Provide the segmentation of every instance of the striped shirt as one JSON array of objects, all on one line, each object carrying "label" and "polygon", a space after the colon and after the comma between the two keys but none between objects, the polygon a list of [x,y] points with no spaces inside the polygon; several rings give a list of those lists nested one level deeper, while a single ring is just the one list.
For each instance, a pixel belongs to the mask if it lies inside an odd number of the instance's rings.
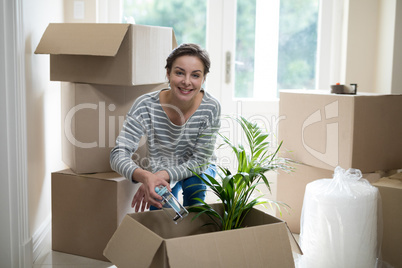
[{"label": "striped shirt", "polygon": [[216,134],[220,126],[220,118],[221,108],[219,102],[211,95],[205,91],[203,97],[201,104],[192,116],[182,125],[176,125],[171,122],[164,110],[159,98],[160,91],[144,94],[136,99],[127,116],[122,129],[116,141],[116,146],[112,149],[110,157],[111,168],[131,181],[134,170],[139,167],[132,159],[133,155],[139,146],[140,140],[145,135],[148,147],[148,158],[151,172],[154,173],[158,171],[165,170],[169,175],[171,185],[174,186],[176,182],[193,176],[192,170],[198,174],[202,173],[214,159],[214,152],[216,140]]}]

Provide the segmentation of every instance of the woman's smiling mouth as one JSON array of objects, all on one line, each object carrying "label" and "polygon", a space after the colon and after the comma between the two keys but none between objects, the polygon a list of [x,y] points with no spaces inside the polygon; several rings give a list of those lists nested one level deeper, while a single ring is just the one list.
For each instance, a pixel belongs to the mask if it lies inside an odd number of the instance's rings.
[{"label": "woman's smiling mouth", "polygon": [[182,93],[187,94],[193,91],[193,89],[188,89],[180,88],[179,86],[179,89]]}]

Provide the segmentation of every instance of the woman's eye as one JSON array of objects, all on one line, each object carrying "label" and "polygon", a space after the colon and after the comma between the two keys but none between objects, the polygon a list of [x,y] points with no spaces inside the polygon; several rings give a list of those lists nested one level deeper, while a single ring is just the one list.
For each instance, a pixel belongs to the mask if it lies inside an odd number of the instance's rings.
[{"label": "woman's eye", "polygon": [[176,75],[183,75],[183,72],[179,71],[178,72],[177,70]]},{"label": "woman's eye", "polygon": [[198,74],[193,74],[194,79],[195,78],[199,78],[201,76]]}]

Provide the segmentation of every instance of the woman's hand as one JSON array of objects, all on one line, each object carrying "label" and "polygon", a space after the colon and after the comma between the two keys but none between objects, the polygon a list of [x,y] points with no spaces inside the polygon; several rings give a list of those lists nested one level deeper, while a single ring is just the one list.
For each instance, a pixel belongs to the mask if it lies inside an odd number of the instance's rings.
[{"label": "woman's hand", "polygon": [[162,204],[156,200],[161,200],[161,198],[155,191],[155,187],[162,185],[167,187],[169,191],[171,191],[170,186],[167,180],[169,180],[168,175],[166,179],[167,172],[163,173],[160,172],[153,174],[147,171],[139,169],[136,169],[133,175],[133,179],[139,182],[142,182],[142,184],[137,191],[133,198],[131,206],[135,208],[135,212],[141,211],[142,212],[147,209],[152,205],[158,208],[162,208]]},{"label": "woman's hand", "polygon": [[141,211],[142,213],[145,209],[149,209],[150,205],[151,204],[147,202],[145,198],[146,196],[145,186],[146,185],[142,184],[137,191],[134,196],[132,202],[131,206],[134,208],[135,206],[135,212]]}]

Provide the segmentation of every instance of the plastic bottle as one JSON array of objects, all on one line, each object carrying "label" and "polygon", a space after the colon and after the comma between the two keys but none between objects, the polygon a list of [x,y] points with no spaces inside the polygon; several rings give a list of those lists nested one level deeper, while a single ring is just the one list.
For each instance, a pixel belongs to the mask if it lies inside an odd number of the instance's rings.
[{"label": "plastic bottle", "polygon": [[166,187],[162,186],[157,186],[159,187],[155,187],[155,192],[162,197],[161,204],[162,202],[163,209],[167,214],[176,224],[182,220],[182,219],[188,215],[188,211],[181,205],[171,192],[168,191]]}]

